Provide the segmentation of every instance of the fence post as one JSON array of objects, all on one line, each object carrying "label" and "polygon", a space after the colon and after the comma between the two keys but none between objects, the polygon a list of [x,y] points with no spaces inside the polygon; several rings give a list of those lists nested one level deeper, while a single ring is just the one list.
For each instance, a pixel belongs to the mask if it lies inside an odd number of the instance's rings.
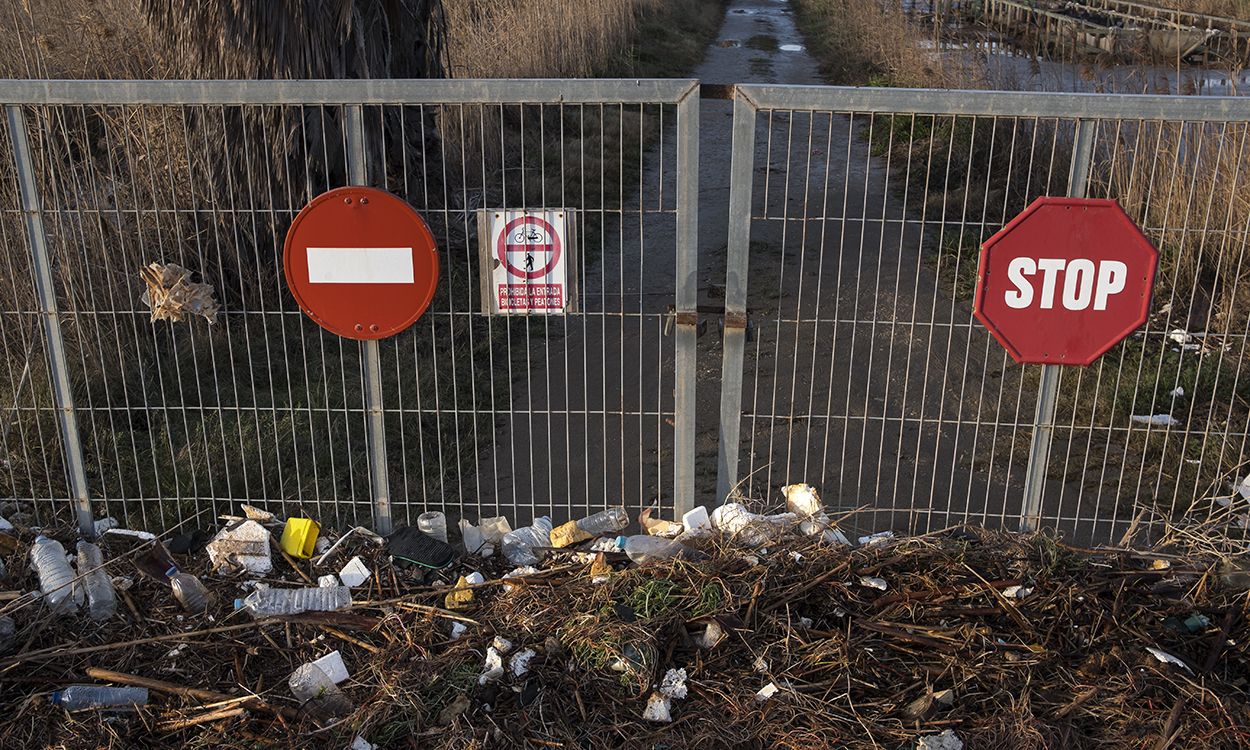
[{"label": "fence post", "polygon": [[722,503],[736,484],[740,449],[740,427],[745,343],[747,323],[747,291],[755,146],[755,107],[740,91],[735,93],[733,115],[725,308],[723,323],[723,360],[717,480],[717,501]]},{"label": "fence post", "polygon": [[27,131],[25,115],[20,105],[7,105],[6,110],[20,195],[21,206],[32,256],[32,269],[46,344],[55,404],[57,410],[68,477],[80,533],[87,539],[94,538],[94,526],[83,455],[59,316],[56,292],[51,273],[51,262]]},{"label": "fence post", "polygon": [[[1061,365],[1041,365],[1041,376],[1025,482],[1025,496],[1020,521],[1020,531],[1036,531],[1039,525],[1056,409]],[[1083,198],[1087,196],[1094,142],[1096,121],[1092,120],[1078,120],[1069,173],[1069,197]]]},{"label": "fence post", "polygon": [[674,466],[674,509],[677,517],[693,508],[695,495],[696,403],[697,364],[698,228],[699,117],[701,102],[698,86],[694,84],[677,105],[677,259],[675,300],[676,326]]},{"label": "fence post", "polygon": [[[383,389],[381,379],[380,343],[376,340],[361,341],[366,419],[366,441],[373,506],[373,527],[379,534],[389,534],[393,531],[386,443]],[[368,184],[364,142],[363,105],[348,105],[345,109],[345,124],[349,180],[351,184],[363,186]]]}]

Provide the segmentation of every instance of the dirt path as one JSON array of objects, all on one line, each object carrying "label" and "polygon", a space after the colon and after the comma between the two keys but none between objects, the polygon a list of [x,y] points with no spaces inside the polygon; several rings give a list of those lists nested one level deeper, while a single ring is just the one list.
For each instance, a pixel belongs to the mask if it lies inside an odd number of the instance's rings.
[{"label": "dirt path", "polygon": [[[752,334],[747,348],[739,473],[750,496],[778,503],[780,486],[801,480],[817,485],[833,507],[876,506],[883,513],[862,519],[866,526],[923,530],[965,520],[985,521],[1018,511],[1023,472],[994,451],[1028,434],[1012,426],[984,428],[985,420],[1015,425],[1031,418],[1032,401],[1020,404],[1018,384],[1003,376],[1006,356],[972,320],[968,307],[945,294],[926,255],[950,231],[945,222],[927,222],[905,208],[905,193],[920,186],[897,184],[887,159],[870,154],[867,118],[776,112],[758,117],[748,310]],[[571,516],[604,504],[671,504],[673,338],[665,330],[675,282],[674,149],[671,137],[646,153],[639,200],[630,201],[602,239],[602,253],[584,269],[585,314],[531,324],[543,347],[514,393],[513,414],[503,419],[487,474],[496,471],[500,505],[515,502],[522,521],[525,508]],[[732,0],[719,36],[693,77],[711,83],[820,83],[818,64],[806,51],[786,0]],[[723,302],[728,221],[732,102],[705,99],[700,113],[699,304],[713,307]],[[699,338],[696,493],[698,502],[714,505],[722,359],[718,316],[706,315],[707,332]]]},{"label": "dirt path", "polygon": [[[869,128],[883,128],[883,119],[765,111],[757,119],[748,309],[752,333],[746,352],[739,475],[749,496],[779,503],[781,485],[802,480],[819,486],[827,503],[844,509],[871,504],[882,513],[864,519],[865,526],[922,529],[1016,511],[1023,471],[1006,474],[1007,463],[992,448],[1012,436],[975,425],[999,414],[1009,386],[977,375],[1003,368],[1001,352],[972,320],[969,307],[945,294],[928,257],[951,229],[904,206],[922,186],[900,183],[897,166],[870,149]],[[699,73],[704,82],[819,83],[818,63],[806,52],[788,3],[774,0],[740,0],[732,4],[721,37]],[[703,289],[724,284],[729,161],[713,156],[730,152],[731,102],[705,102],[701,215]],[[700,351],[699,474],[700,501],[712,503],[719,405],[720,345],[708,336]]]}]

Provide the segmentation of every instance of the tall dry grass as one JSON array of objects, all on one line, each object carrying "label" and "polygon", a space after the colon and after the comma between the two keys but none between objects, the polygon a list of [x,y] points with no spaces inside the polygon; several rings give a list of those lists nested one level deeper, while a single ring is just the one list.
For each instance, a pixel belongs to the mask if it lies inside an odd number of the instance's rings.
[{"label": "tall dry grass", "polygon": [[546,0],[444,0],[450,46],[449,65],[453,77],[586,77],[601,73],[605,67],[622,60],[634,42],[638,16],[662,5],[666,0],[562,0],[558,4]]},{"label": "tall dry grass", "polygon": [[937,56],[922,48],[922,31],[910,23],[901,3],[872,0],[794,0],[793,4],[800,21],[799,26],[810,48],[822,63],[823,72],[830,83],[846,85],[886,85],[904,87],[945,88],[973,88],[984,85],[984,78],[978,67],[946,56]]}]

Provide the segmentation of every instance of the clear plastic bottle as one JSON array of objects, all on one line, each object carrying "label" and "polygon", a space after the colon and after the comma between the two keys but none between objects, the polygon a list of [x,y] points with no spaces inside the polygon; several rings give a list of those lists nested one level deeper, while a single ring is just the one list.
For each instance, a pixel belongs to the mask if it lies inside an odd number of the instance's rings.
[{"label": "clear plastic bottle", "polygon": [[208,603],[208,591],[196,576],[179,570],[175,567],[171,567],[166,573],[167,578],[175,598],[186,612],[196,614],[204,612]]},{"label": "clear plastic bottle", "polygon": [[71,712],[88,709],[113,708],[132,708],[145,705],[148,701],[148,689],[140,687],[117,687],[81,684],[76,684],[52,693],[51,700],[54,705],[59,705]]},{"label": "clear plastic bottle", "polygon": [[437,511],[423,513],[418,516],[417,523],[418,528],[422,533],[435,538],[445,543],[448,541],[448,533],[445,513]]},{"label": "clear plastic bottle", "polygon": [[577,521],[576,524],[581,530],[594,536],[617,532],[625,528],[629,522],[629,517],[623,508],[610,508]]},{"label": "clear plastic bottle", "polygon": [[117,600],[111,579],[104,568],[103,553],[98,545],[80,540],[77,544],[77,566],[82,587],[85,591],[88,615],[97,622],[109,619],[116,613]]},{"label": "clear plastic bottle", "polygon": [[484,558],[489,558],[494,554],[495,546],[486,540],[481,527],[472,525],[465,519],[461,519],[458,524],[466,553]]},{"label": "clear plastic bottle", "polygon": [[540,559],[539,555],[534,552],[534,548],[541,547],[549,547],[551,543],[550,535],[553,529],[552,523],[548,517],[544,516],[535,519],[532,525],[508,532],[502,539],[502,551],[506,558],[514,565],[536,565]]},{"label": "clear plastic bottle", "polygon": [[76,576],[67,559],[65,551],[59,542],[40,535],[35,540],[30,553],[32,565],[37,571],[44,600],[52,612],[59,614],[69,614],[74,612],[82,603],[82,590],[74,584]]},{"label": "clear plastic bottle", "polygon": [[290,615],[313,611],[332,611],[345,609],[351,605],[350,589],[341,585],[335,586],[288,589],[258,588],[244,599],[235,601],[235,608],[245,610],[255,618]]},{"label": "clear plastic bottle", "polygon": [[320,719],[332,719],[350,714],[354,708],[351,702],[324,671],[314,663],[305,663],[292,672],[288,680],[288,684],[293,695],[305,705],[312,715]]},{"label": "clear plastic bottle", "polygon": [[677,541],[664,538],[645,535],[635,535],[627,537],[617,537],[617,543],[624,551],[632,561],[641,564],[661,560],[676,558],[690,558],[695,555],[695,551]]}]

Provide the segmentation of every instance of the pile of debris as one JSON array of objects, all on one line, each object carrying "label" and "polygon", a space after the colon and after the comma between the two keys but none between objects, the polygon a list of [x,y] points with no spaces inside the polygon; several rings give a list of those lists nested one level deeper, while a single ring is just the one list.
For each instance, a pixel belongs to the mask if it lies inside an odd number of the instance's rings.
[{"label": "pile of debris", "polygon": [[3,524],[0,620],[0,746],[81,748],[146,746],[386,748],[537,747],[773,747],[924,748],[1137,746],[1190,748],[1250,746],[1250,658],[1245,571],[1232,561],[1191,554],[1073,549],[1049,537],[959,528],[922,536],[867,535],[852,544],[807,485],[791,485],[787,512],[762,516],[735,502],[666,522],[642,513],[639,534],[623,535],[631,519],[617,508],[554,527],[546,517],[514,531],[504,517],[459,522],[458,540],[440,513],[429,513],[384,539],[362,526],[334,535],[307,518],[278,519],[250,506],[214,534],[193,531],[164,539],[99,523],[99,544],[77,543],[72,566],[64,550],[72,535]]}]

